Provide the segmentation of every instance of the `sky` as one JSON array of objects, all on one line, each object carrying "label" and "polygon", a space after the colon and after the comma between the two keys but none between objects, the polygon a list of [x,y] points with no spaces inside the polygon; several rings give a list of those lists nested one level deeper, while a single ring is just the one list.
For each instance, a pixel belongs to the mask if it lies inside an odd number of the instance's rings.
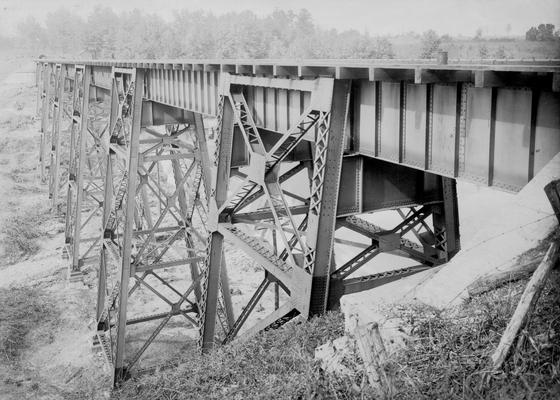
[{"label": "sky", "polygon": [[268,14],[276,8],[298,10],[304,7],[310,11],[316,24],[324,28],[335,28],[339,30],[356,29],[362,32],[366,31],[373,35],[393,35],[411,31],[422,32],[432,28],[441,34],[473,36],[478,28],[482,29],[484,36],[523,35],[532,26],[542,23],[553,23],[560,29],[560,0],[348,0],[159,0],[0,0],[0,34],[13,34],[19,21],[30,15],[42,22],[48,13],[62,6],[85,17],[97,5],[112,7],[118,13],[136,8],[152,13],[158,13],[167,20],[171,19],[175,10],[185,8],[193,10],[205,10],[218,14],[249,9],[261,16]]}]

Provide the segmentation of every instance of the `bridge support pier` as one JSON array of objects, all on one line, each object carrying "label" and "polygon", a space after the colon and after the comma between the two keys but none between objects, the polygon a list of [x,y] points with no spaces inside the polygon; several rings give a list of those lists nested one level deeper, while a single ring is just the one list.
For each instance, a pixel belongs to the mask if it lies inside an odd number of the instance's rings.
[{"label": "bridge support pier", "polygon": [[[148,349],[157,345],[156,339],[166,327],[176,327],[179,319],[185,322],[183,342],[186,349],[194,347],[198,331],[199,307],[202,296],[200,283],[207,240],[207,202],[210,168],[202,117],[191,113],[163,129],[153,126],[143,128],[142,124],[155,122],[142,116],[143,105],[144,69],[113,68],[109,128],[102,145],[106,150],[106,170],[104,190],[100,259],[98,275],[97,328],[94,343],[100,346],[112,370],[115,384],[146,367],[145,359],[150,357]],[[215,300],[223,306],[217,311],[217,319],[227,331],[232,313],[228,287],[225,283]]]},{"label": "bridge support pier", "polygon": [[68,174],[68,184],[66,210],[66,250],[70,259],[70,280],[81,279],[83,266],[89,263],[94,263],[97,259],[96,251],[99,244],[99,220],[103,203],[103,182],[105,166],[104,150],[100,142],[107,129],[108,112],[104,93],[96,90],[91,86],[91,67],[76,66],[75,71],[71,129],[70,136],[70,148]]}]

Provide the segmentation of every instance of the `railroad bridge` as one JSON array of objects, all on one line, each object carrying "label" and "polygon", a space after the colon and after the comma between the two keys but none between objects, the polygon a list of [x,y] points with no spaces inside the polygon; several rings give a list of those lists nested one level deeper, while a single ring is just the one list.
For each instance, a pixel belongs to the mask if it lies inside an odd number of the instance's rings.
[{"label": "railroad bridge", "polygon": [[[96,340],[114,371],[115,383],[142,368],[140,359],[172,319],[181,319],[195,334],[199,349],[207,351],[217,344],[282,325],[298,315],[306,318],[336,308],[342,295],[366,290],[447,262],[460,250],[456,180],[466,180],[508,191],[519,191],[560,149],[560,63],[553,61],[480,64],[468,62],[439,63],[389,60],[340,61],[206,60],[119,61],[37,60],[37,111],[41,116],[41,176],[48,182],[52,208],[66,213],[66,247],[71,279],[79,279],[87,268],[97,271]],[[231,297],[234,285],[227,273],[251,260],[262,268],[246,271],[246,276],[261,274],[259,285],[244,306],[235,311]],[[383,252],[415,260],[412,266],[363,275],[361,268]],[[135,294],[142,289],[161,302],[161,309],[146,316],[135,313]],[[400,219],[393,226],[378,226],[374,215],[390,210]],[[335,262],[335,244],[353,248],[353,255],[342,263]],[[132,328],[149,326],[135,335],[134,343],[127,341]],[[176,273],[187,280],[180,288]],[[349,240],[357,235],[364,240]]]}]

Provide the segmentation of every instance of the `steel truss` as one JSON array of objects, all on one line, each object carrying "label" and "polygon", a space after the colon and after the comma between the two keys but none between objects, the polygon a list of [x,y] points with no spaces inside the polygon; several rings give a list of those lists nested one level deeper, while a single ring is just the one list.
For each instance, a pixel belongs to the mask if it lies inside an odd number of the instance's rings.
[{"label": "steel truss", "polygon": [[[240,85],[224,86],[219,109],[219,136],[217,148],[217,171],[216,186],[210,201],[209,225],[211,232],[207,256],[207,273],[204,277],[204,292],[200,344],[203,351],[211,349],[215,342],[216,297],[223,255],[224,239],[234,244],[264,268],[264,279],[243,309],[223,342],[232,340],[246,323],[269,285],[273,283],[282,289],[282,295],[276,290],[275,308],[248,329],[247,334],[280,325],[301,314],[306,317],[320,310],[322,301],[326,304],[324,286],[331,256],[323,257],[323,246],[331,247],[335,231],[322,226],[321,222],[332,218],[333,228],[336,209],[336,187],[342,159],[343,130],[348,110],[349,82],[319,77],[312,91],[310,104],[301,114],[294,125],[274,143],[267,142],[257,128]],[[282,173],[286,159],[305,138],[314,142],[313,163],[300,164]],[[289,179],[303,169],[308,169],[310,192],[306,198],[291,193],[283,187]],[[234,137],[241,138],[248,156],[248,164],[235,172],[235,177],[230,178],[232,156],[238,158],[233,152]],[[258,237],[244,223],[269,230],[269,241]],[[284,87],[286,79],[272,79],[268,84]],[[262,198],[264,203],[262,208],[255,200]],[[251,206],[252,212],[240,212]]]},{"label": "steel truss", "polygon": [[[223,342],[231,341],[243,330],[245,335],[280,326],[299,314],[306,317],[323,313],[328,309],[337,307],[341,296],[375,287],[445,262],[458,251],[458,219],[454,179],[441,178],[441,201],[397,210],[404,221],[392,229],[385,230],[355,216],[337,219],[337,203],[339,194],[345,130],[348,119],[350,86],[345,80],[318,79],[311,94],[311,104],[300,115],[297,123],[280,136],[271,140],[269,133],[258,129],[244,95],[251,81],[226,87],[220,101],[219,134],[216,154],[217,166],[216,188],[210,201],[211,236],[208,251],[208,275],[204,277],[205,308],[201,311],[205,322],[201,325],[200,346],[204,352],[214,345],[214,302],[225,239],[263,267],[264,277],[238,316]],[[336,229],[341,227],[352,229],[371,240],[371,245],[343,265],[336,267],[333,252]],[[351,277],[355,272],[381,252],[390,252],[416,259],[421,266],[356,278]],[[289,180],[303,170],[308,170],[308,195],[295,194],[288,188]],[[312,153],[311,162],[302,159],[296,166],[288,162],[288,155],[305,142],[311,138]],[[251,317],[267,292],[274,297],[274,308],[269,303],[267,308],[251,321]],[[266,83],[271,86],[286,87],[286,79],[269,79]],[[232,165],[232,160],[246,159],[241,165]],[[243,152],[234,143],[236,139],[244,145]],[[416,242],[404,237],[414,233]],[[271,284],[275,287],[274,294],[270,293]]]},{"label": "steel truss", "polygon": [[[455,181],[449,178],[442,177],[442,201],[434,202],[427,205],[394,209],[403,220],[392,229],[385,229],[356,215],[337,218],[337,228],[345,228],[357,233],[370,240],[370,244],[364,248],[347,262],[333,270],[330,275],[329,309],[338,308],[340,298],[344,295],[371,289],[419,272],[446,262],[456,254],[459,249],[459,241],[457,203]],[[359,269],[382,253],[387,253],[416,260],[419,265],[367,275],[352,277]]]},{"label": "steel truss", "polygon": [[105,153],[109,150],[102,145],[104,136],[107,136],[109,110],[107,106],[107,94],[90,85],[92,72],[91,68],[77,65],[74,74],[74,85],[71,118],[67,197],[66,204],[66,222],[65,235],[66,251],[70,259],[70,279],[79,279],[82,275],[84,265],[96,263],[97,258],[100,229],[100,220],[103,202],[105,167]]},{"label": "steel truss", "polygon": [[59,211],[58,207],[62,204],[61,194],[67,185],[68,173],[69,146],[73,117],[74,75],[74,70],[67,64],[60,64],[38,63],[37,68],[36,82],[39,89],[37,99],[37,113],[41,118],[40,166],[39,166],[42,182],[48,181],[49,198],[51,199],[51,211]]},{"label": "steel truss", "polygon": [[[211,163],[202,114],[182,110],[180,114],[145,101],[148,76],[142,68],[112,68],[109,90],[92,85],[92,67],[76,65],[72,74],[66,67],[45,63],[38,71],[41,99],[43,141],[51,140],[50,191],[55,208],[64,155],[61,151],[64,115],[70,116],[66,221],[66,238],[72,277],[81,277],[84,264],[99,265],[95,344],[102,349],[116,383],[151,364],[149,348],[157,348],[158,336],[163,332],[176,332],[177,322],[183,322],[181,343],[188,352],[198,337],[198,348],[206,352],[219,343],[280,326],[298,315],[307,318],[337,307],[342,295],[372,288],[445,262],[459,250],[457,203],[454,179],[439,177],[436,195],[400,200],[390,206],[403,220],[391,229],[384,229],[359,216],[361,206],[341,214],[338,208],[345,147],[352,110],[351,81],[331,78],[296,80],[285,78],[256,79],[223,73],[218,105],[216,147]],[[254,103],[250,100],[251,89],[260,86],[291,91],[290,98],[301,99],[298,115],[290,115],[291,126],[281,133],[257,128]],[[239,251],[262,267],[263,277],[234,316],[227,270],[225,259]],[[410,257],[421,265],[359,277],[356,272],[382,252]],[[335,234],[347,228],[371,241],[346,263],[335,265],[334,242],[350,242]],[[229,268],[240,268],[243,262],[231,262]],[[290,114],[299,108],[290,103]],[[50,120],[51,136],[45,136]],[[71,101],[64,101],[64,94],[71,95]]]},{"label": "steel truss", "polygon": [[[168,126],[165,132],[152,128],[141,129],[141,119],[144,71],[114,68],[109,133],[104,139],[103,147],[107,148],[102,223],[97,311],[97,341],[102,347],[107,360],[112,365],[115,383],[124,379],[135,369],[141,369],[140,358],[174,317],[185,319],[186,327],[192,329],[192,343],[196,340],[201,293],[200,280],[207,243],[207,197],[210,191],[210,165],[202,117],[194,114],[190,124]],[[232,323],[232,317],[227,278],[224,272],[223,296],[219,296],[216,313],[225,334]],[[146,303],[148,295],[159,302],[150,315],[138,315],[138,301]],[[127,332],[133,326],[134,343],[140,341],[140,346],[126,345]]]}]

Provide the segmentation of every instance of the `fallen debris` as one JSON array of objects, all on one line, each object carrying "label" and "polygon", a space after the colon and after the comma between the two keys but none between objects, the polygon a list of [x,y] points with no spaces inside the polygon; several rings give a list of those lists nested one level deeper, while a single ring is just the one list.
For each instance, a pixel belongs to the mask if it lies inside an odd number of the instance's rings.
[{"label": "fallen debris", "polygon": [[560,179],[549,182],[545,187],[544,190],[549,200],[555,214],[560,223]]},{"label": "fallen debris", "polygon": [[496,350],[492,356],[492,367],[493,371],[499,370],[504,362],[515,339],[519,331],[527,319],[528,314],[532,311],[537,301],[547,279],[558,257],[558,243],[552,243],[544,257],[525,289],[514,313],[504,332]]},{"label": "fallen debris", "polygon": [[374,322],[364,325],[360,325],[358,320],[354,315],[353,319],[354,329],[353,329],[356,340],[366,371],[370,385],[377,391],[382,398],[392,398],[396,391],[392,374],[386,367],[388,360],[387,354],[379,329],[378,323]]},{"label": "fallen debris", "polygon": [[481,277],[468,286],[467,290],[468,290],[469,297],[477,296],[495,289],[505,284],[517,281],[531,276],[538,266],[542,257],[536,257],[517,265],[515,263],[508,266],[506,271],[502,271],[497,273]]},{"label": "fallen debris", "polygon": [[320,360],[321,366],[326,372],[334,374],[341,377],[347,377],[352,375],[354,373],[348,367],[344,365],[344,359],[351,357],[353,346],[348,336],[343,336],[333,340],[331,340],[315,349],[315,359]]}]

